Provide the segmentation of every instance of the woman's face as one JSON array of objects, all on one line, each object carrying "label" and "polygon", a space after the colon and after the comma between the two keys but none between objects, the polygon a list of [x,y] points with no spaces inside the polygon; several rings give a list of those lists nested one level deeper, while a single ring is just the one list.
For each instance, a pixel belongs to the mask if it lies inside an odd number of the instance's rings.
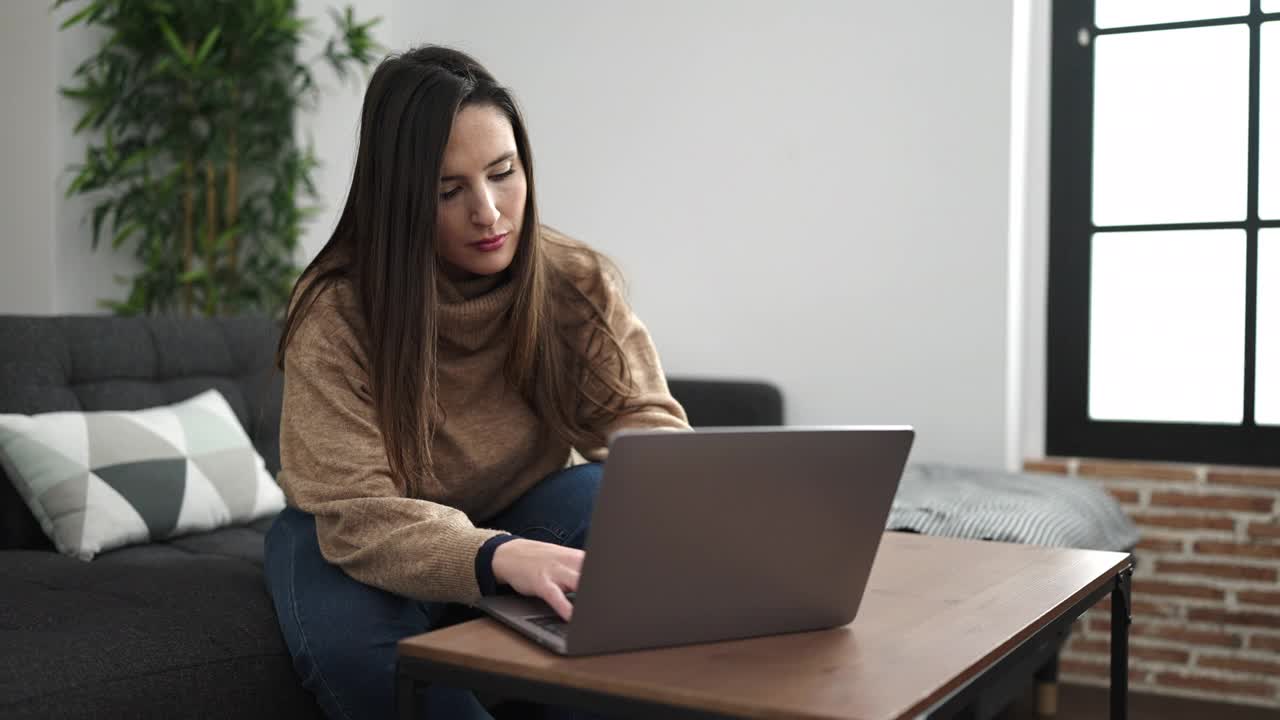
[{"label": "woman's face", "polygon": [[490,105],[468,105],[456,114],[443,159],[436,222],[438,250],[446,275],[456,280],[495,274],[508,268],[516,254],[526,202],[526,177],[519,157],[512,127],[504,113]]}]

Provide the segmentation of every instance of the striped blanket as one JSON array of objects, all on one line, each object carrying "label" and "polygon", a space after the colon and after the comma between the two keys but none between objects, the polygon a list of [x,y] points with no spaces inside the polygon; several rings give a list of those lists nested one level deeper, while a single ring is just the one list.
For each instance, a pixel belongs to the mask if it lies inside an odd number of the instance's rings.
[{"label": "striped blanket", "polygon": [[924,534],[1089,549],[1121,551],[1132,550],[1138,539],[1137,528],[1114,500],[1101,487],[1088,480],[1074,477],[971,468],[951,465],[919,463],[906,466],[886,527],[891,530],[908,530]]}]

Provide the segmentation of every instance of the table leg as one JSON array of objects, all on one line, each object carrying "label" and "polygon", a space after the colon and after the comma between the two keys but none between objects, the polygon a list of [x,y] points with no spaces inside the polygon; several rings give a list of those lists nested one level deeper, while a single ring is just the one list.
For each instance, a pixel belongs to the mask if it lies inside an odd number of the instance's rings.
[{"label": "table leg", "polygon": [[1127,569],[1118,574],[1111,596],[1111,649],[1110,716],[1111,720],[1127,720],[1128,648],[1128,634],[1131,621],[1130,602],[1132,569]]},{"label": "table leg", "polygon": [[1051,658],[1034,673],[1034,689],[1033,712],[1039,718],[1051,718],[1057,716],[1058,700],[1058,685],[1059,663],[1058,655],[1056,651]]}]

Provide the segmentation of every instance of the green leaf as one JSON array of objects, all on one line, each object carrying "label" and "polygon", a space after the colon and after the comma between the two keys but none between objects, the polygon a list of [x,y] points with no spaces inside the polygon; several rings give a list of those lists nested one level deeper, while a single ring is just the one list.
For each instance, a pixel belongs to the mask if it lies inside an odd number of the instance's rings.
[{"label": "green leaf", "polygon": [[178,275],[178,282],[182,285],[190,285],[196,283],[201,282],[206,278],[207,274],[206,270],[202,268],[197,268]]},{"label": "green leaf", "polygon": [[181,40],[170,24],[165,18],[161,17],[156,20],[159,25],[163,34],[169,45],[170,49],[184,64],[189,66],[191,63],[191,58]]},{"label": "green leaf", "polygon": [[132,153],[121,163],[117,169],[117,173],[124,173],[136,166],[144,162],[157,152],[157,148],[153,147],[147,147],[137,150]]},{"label": "green leaf", "polygon": [[84,166],[78,166],[80,169],[76,177],[66,191],[66,197],[69,198],[75,195],[93,179],[95,174],[94,168],[86,165]]},{"label": "green leaf", "polygon": [[[93,14],[101,10],[102,4],[100,0],[92,3],[66,20],[60,25],[59,30],[64,30],[69,27],[78,23]],[[60,0],[54,5],[55,9],[63,4],[64,0]]]},{"label": "green leaf", "polygon": [[221,32],[221,25],[214,27],[206,36],[197,53],[194,61],[194,65],[198,66],[202,64],[212,49],[218,38]]},{"label": "green leaf", "polygon": [[214,248],[216,252],[224,252],[228,247],[229,241],[232,237],[241,233],[241,228],[238,224],[222,231],[215,239]]},{"label": "green leaf", "polygon": [[144,226],[139,221],[132,221],[120,228],[115,234],[112,240],[112,246],[113,250],[118,250],[129,237]]},{"label": "green leaf", "polygon": [[309,23],[306,19],[286,16],[278,23],[277,28],[292,36],[298,35],[306,29]]},{"label": "green leaf", "polygon": [[100,205],[94,208],[92,218],[92,225],[91,248],[96,251],[99,244],[101,227],[106,214],[113,209],[113,203],[108,202]]},{"label": "green leaf", "polygon": [[105,129],[104,136],[106,158],[109,164],[114,164],[116,157],[116,153],[113,129],[109,124]]},{"label": "green leaf", "polygon": [[64,86],[59,88],[59,93],[65,97],[80,100],[91,100],[97,98],[100,93],[97,89],[88,86],[74,87],[68,87]]},{"label": "green leaf", "polygon": [[108,103],[104,103],[96,104],[89,109],[73,129],[73,134],[81,132],[86,128],[92,125],[96,126],[99,120],[106,112],[109,107]]}]

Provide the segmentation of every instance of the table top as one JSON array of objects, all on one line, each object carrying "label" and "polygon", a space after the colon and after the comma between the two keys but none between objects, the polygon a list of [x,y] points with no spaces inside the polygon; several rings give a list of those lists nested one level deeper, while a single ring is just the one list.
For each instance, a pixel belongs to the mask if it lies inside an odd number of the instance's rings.
[{"label": "table top", "polygon": [[848,625],[828,630],[577,658],[559,657],[490,619],[480,619],[402,640],[398,651],[403,655],[542,682],[744,717],[776,717],[875,720],[913,716],[928,709],[1129,566],[1128,554],[943,538],[891,532],[884,535],[858,616]]}]

